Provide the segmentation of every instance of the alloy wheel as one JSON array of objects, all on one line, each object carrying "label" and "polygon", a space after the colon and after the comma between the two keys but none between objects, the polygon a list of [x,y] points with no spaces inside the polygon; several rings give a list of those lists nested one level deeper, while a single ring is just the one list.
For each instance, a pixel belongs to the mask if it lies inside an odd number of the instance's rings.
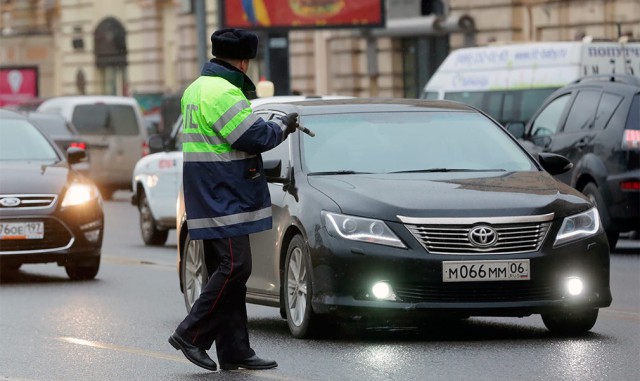
[{"label": "alloy wheel", "polygon": [[307,306],[307,274],[304,252],[297,246],[291,254],[287,278],[288,276],[287,289],[288,307],[290,312],[291,320],[296,326],[300,326],[303,322]]},{"label": "alloy wheel", "polygon": [[183,279],[184,285],[183,289],[184,293],[185,303],[187,310],[190,310],[194,303],[199,297],[207,277],[207,272],[204,258],[202,241],[196,240],[189,240],[186,246],[183,261]]}]

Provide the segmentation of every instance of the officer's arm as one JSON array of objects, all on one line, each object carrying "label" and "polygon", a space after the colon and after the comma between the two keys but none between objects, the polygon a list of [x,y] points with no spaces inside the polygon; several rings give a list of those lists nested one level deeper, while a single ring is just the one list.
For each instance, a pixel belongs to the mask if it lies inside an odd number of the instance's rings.
[{"label": "officer's arm", "polygon": [[231,144],[232,148],[252,154],[257,154],[272,149],[283,141],[285,137],[285,126],[271,121],[267,122],[258,116],[254,123]]}]

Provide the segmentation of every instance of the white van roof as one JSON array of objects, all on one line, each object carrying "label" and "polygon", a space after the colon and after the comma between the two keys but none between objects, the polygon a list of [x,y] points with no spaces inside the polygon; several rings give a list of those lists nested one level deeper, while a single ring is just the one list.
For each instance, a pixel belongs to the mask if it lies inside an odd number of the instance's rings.
[{"label": "white van roof", "polygon": [[119,96],[94,96],[87,95],[83,96],[60,96],[51,98],[44,101],[38,108],[45,108],[52,105],[71,104],[69,105],[86,104],[104,103],[111,104],[125,104],[138,105],[137,101],[133,97]]},{"label": "white van roof", "polygon": [[596,42],[570,41],[572,42],[538,42],[457,49],[451,52],[431,78],[425,87],[425,91],[471,91],[561,87],[583,76],[608,73],[640,75],[640,43]]}]

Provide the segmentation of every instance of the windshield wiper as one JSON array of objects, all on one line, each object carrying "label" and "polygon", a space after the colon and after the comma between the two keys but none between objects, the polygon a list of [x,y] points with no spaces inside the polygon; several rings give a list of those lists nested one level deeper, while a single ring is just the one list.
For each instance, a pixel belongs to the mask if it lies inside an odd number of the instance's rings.
[{"label": "windshield wiper", "polygon": [[453,168],[446,168],[438,168],[420,169],[412,170],[394,171],[388,173],[424,173],[445,172],[506,172],[506,169],[475,169]]},{"label": "windshield wiper", "polygon": [[338,170],[336,171],[330,171],[316,172],[312,172],[308,174],[309,176],[314,175],[340,175],[361,174],[372,174],[369,172],[361,172],[350,170]]}]

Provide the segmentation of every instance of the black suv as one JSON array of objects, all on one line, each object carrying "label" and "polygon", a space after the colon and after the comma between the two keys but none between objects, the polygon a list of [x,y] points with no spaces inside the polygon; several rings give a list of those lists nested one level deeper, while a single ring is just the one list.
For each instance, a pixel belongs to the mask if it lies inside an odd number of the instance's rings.
[{"label": "black suv", "polygon": [[532,117],[525,127],[512,125],[507,128],[515,135],[525,140],[531,153],[550,152],[566,156],[573,164],[573,170],[555,177],[585,194],[596,204],[609,240],[610,248],[614,249],[620,233],[638,229],[640,222],[640,170],[639,166],[640,146],[640,78],[630,75],[597,75],[583,78],[552,93]]}]

